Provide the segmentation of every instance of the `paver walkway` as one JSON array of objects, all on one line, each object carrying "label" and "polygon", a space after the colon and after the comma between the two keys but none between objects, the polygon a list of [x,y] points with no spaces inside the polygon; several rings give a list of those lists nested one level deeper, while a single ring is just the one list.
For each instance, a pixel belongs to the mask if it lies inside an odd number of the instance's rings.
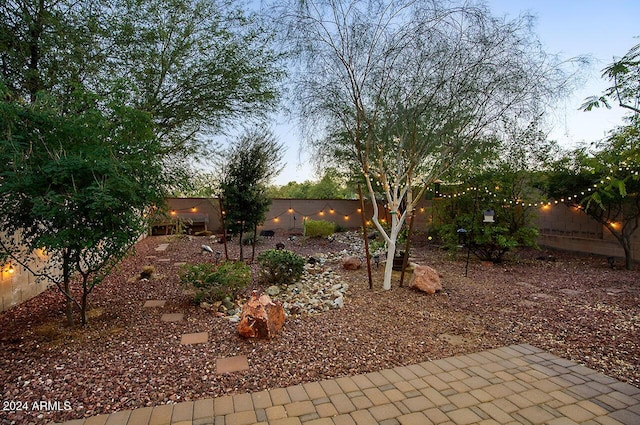
[{"label": "paver walkway", "polygon": [[68,422],[64,425],[165,425],[169,424],[192,425],[210,424],[221,425],[376,425],[417,425],[440,424],[455,425],[478,424],[543,424],[556,425],[587,424],[591,425],[640,424],[640,389],[534,347],[523,344],[364,374],[270,390],[119,412]]}]

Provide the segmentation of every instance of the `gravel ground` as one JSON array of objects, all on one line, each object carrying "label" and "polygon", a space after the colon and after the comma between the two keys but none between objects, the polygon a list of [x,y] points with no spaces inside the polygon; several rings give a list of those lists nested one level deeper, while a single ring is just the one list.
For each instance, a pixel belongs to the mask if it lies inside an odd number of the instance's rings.
[{"label": "gravel ground", "polygon": [[[178,283],[176,262],[214,261],[211,255],[201,255],[201,244],[210,242],[205,236],[189,239],[155,236],[138,243],[135,256],[127,257],[113,274],[90,295],[91,317],[86,329],[65,327],[61,296],[53,289],[0,315],[0,394],[4,409],[0,413],[0,424],[48,423],[115,411],[291,385],[327,378],[361,373],[512,344],[528,343],[640,387],[640,272],[609,268],[606,259],[557,252],[524,250],[501,265],[486,266],[472,258],[465,278],[465,255],[454,256],[430,245],[415,247],[413,261],[437,268],[442,278],[444,290],[432,297],[398,285],[398,273],[391,291],[381,291],[382,267],[373,269],[374,289],[369,291],[366,270],[342,271],[339,263],[326,262],[349,284],[343,308],[311,316],[289,318],[280,334],[273,340],[244,340],[236,334],[235,324],[211,311],[193,305]],[[341,251],[349,246],[339,242],[290,240],[277,236],[259,245],[259,250],[273,248],[277,242],[304,256]],[[216,358],[246,354],[251,369],[221,376],[215,373]],[[183,333],[209,332],[209,343],[185,346],[179,344]],[[132,280],[149,264],[155,265],[159,278],[148,280]],[[161,322],[161,313],[182,312],[186,318],[181,322]],[[34,402],[50,402],[61,411],[40,411],[31,409]],[[143,308],[144,301],[152,299],[168,300],[163,308]],[[28,410],[7,412],[10,402],[27,404]],[[167,252],[155,252],[156,246],[169,242]],[[237,247],[232,246],[229,255],[237,256]],[[223,251],[222,245],[212,245],[214,249]]]}]

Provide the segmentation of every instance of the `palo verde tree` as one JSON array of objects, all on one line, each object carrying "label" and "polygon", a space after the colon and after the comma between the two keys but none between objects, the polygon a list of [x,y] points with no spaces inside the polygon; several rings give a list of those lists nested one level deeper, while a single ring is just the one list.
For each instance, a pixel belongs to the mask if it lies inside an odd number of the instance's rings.
[{"label": "palo verde tree", "polygon": [[242,239],[244,232],[248,230],[254,231],[254,243],[256,239],[255,231],[258,225],[264,222],[271,200],[267,195],[266,188],[270,180],[281,171],[281,161],[283,148],[267,128],[255,128],[246,131],[240,135],[230,147],[224,156],[223,173],[220,186],[225,212],[224,216],[225,228],[239,235],[240,253],[240,260],[244,260]]},{"label": "palo verde tree", "polygon": [[[87,323],[88,296],[147,229],[145,211],[164,202],[163,173],[149,115],[102,98],[79,87],[70,95],[66,110],[58,106],[55,100],[40,93],[32,104],[15,99],[8,89],[2,85],[0,109],[0,161],[3,165],[0,174],[0,222],[3,232],[0,242],[0,252],[31,271],[40,279],[49,281],[56,285],[67,299],[67,319],[71,325],[74,305],[79,310],[82,324]],[[31,261],[34,252],[47,261],[34,268]]]},{"label": "palo verde tree", "polygon": [[467,2],[456,3],[427,0],[410,1],[360,0],[309,0],[288,4],[282,14],[288,26],[286,36],[300,59],[295,77],[297,106],[304,123],[313,128],[319,157],[336,158],[341,165],[347,164],[364,178],[370,200],[374,199],[376,191],[381,191],[391,218],[390,232],[386,232],[378,220],[378,204],[374,202],[373,222],[388,246],[383,288],[391,289],[392,260],[398,235],[426,188],[455,164],[474,155],[491,136],[494,127],[503,116],[520,116],[526,119],[538,111],[543,100],[548,100],[561,91],[564,75],[552,58],[541,51],[532,33],[530,20],[527,16],[510,21],[493,17],[485,7]]}]

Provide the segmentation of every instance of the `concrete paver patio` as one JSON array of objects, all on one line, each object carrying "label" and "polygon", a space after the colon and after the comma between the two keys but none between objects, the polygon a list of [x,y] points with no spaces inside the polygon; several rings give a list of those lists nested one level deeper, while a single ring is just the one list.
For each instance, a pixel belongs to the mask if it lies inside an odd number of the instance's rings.
[{"label": "concrete paver patio", "polygon": [[200,425],[204,424],[227,425],[397,425],[538,424],[561,425],[584,424],[591,425],[640,424],[640,389],[529,345],[522,344],[363,374],[269,390],[119,412],[66,422],[65,425]]}]

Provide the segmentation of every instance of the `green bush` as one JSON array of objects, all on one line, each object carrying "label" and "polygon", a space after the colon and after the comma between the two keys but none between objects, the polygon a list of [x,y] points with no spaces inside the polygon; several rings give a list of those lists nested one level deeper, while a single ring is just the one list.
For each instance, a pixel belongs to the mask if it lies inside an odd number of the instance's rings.
[{"label": "green bush", "polygon": [[[244,234],[242,240],[242,244],[246,246],[251,245],[253,244],[254,232],[251,231]],[[256,244],[260,243],[265,239],[259,235],[256,240]]]},{"label": "green bush", "polygon": [[195,302],[198,303],[205,301],[210,303],[222,300],[227,297],[234,299],[237,293],[248,285],[251,280],[251,276],[250,267],[243,262],[235,262],[225,261],[218,265],[211,263],[206,263],[182,266],[179,272],[181,284],[195,290]]},{"label": "green bush", "polygon": [[348,228],[342,224],[336,223],[335,226],[335,233],[343,233],[348,231]]},{"label": "green bush", "polygon": [[306,220],[306,231],[305,235],[309,237],[327,237],[331,235],[335,232],[335,224],[331,222],[324,220],[312,220],[308,219],[310,220]]},{"label": "green bush", "polygon": [[289,284],[294,282],[300,278],[304,269],[305,259],[302,257],[288,250],[284,250],[271,249],[262,252],[257,258],[258,263],[261,268],[264,279],[271,284]]},{"label": "green bush", "polygon": [[[505,254],[513,249],[517,247],[532,247],[537,248],[536,240],[538,235],[538,231],[535,227],[523,226],[513,230],[508,227],[495,224],[475,224],[467,229],[466,239],[463,245],[470,250],[477,258],[483,261],[489,261],[497,263],[502,261]],[[459,248],[461,243],[457,232],[458,226],[454,225],[446,225],[442,227],[442,234],[446,247],[453,249]]]}]

